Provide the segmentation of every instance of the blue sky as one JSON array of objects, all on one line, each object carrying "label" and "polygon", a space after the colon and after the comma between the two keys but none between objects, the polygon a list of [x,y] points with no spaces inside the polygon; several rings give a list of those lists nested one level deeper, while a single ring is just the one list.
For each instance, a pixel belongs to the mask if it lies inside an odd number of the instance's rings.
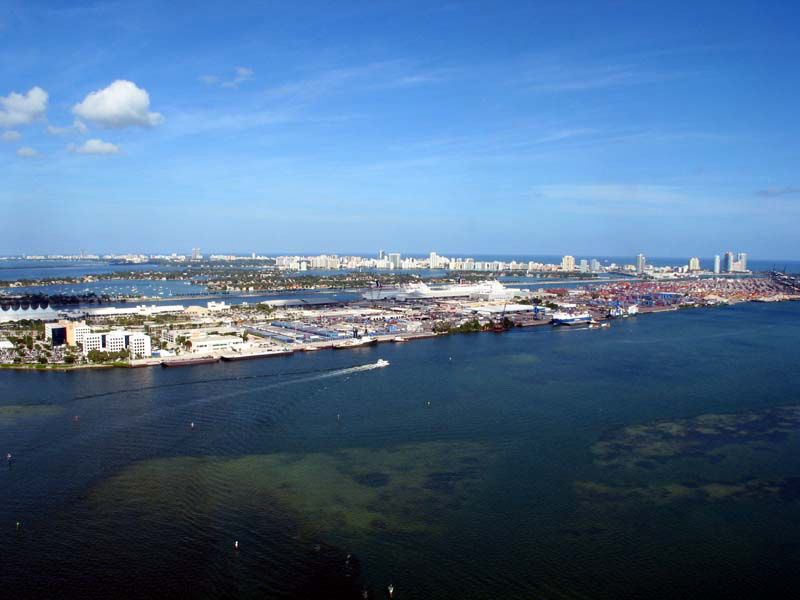
[{"label": "blue sky", "polygon": [[796,2],[352,2],[103,2],[39,2],[28,0],[0,5],[0,254],[93,251],[187,251],[195,245],[208,252],[373,252],[380,248],[406,252],[613,255],[709,256],[729,249],[748,252],[752,258],[799,258],[800,178],[797,143],[800,41],[795,30],[800,11]]}]

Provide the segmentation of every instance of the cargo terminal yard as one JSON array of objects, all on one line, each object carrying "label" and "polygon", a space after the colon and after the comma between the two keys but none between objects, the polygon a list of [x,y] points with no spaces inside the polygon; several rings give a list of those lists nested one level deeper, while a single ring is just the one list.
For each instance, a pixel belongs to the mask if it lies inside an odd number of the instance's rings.
[{"label": "cargo terminal yard", "polygon": [[23,368],[71,368],[97,366],[177,366],[220,361],[264,358],[302,352],[347,349],[381,343],[402,343],[431,336],[473,332],[500,333],[514,327],[565,325],[571,327],[607,327],[614,319],[665,311],[748,302],[774,302],[800,299],[800,278],[777,273],[760,276],[689,278],[681,280],[611,280],[601,283],[584,283],[572,288],[509,288],[496,281],[437,286],[420,283],[363,289],[358,300],[343,302],[328,298],[285,300],[232,304],[210,301],[205,306],[161,305],[30,310],[4,307],[0,343],[0,365]]}]

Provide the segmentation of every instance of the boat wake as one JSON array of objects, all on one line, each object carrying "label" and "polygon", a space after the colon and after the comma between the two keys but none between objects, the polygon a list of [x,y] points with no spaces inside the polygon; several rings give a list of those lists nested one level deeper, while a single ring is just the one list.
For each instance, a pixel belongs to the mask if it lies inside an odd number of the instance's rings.
[{"label": "boat wake", "polygon": [[389,365],[388,361],[381,359],[374,363],[344,368],[294,371],[242,376],[213,378],[130,388],[73,397],[68,402],[113,396],[122,394],[176,387],[180,387],[228,382],[241,382],[249,380],[268,379],[274,379],[284,377],[294,377],[300,375],[312,375],[308,377],[301,377],[279,382],[253,389],[262,389],[325,378],[338,376],[385,367]]}]

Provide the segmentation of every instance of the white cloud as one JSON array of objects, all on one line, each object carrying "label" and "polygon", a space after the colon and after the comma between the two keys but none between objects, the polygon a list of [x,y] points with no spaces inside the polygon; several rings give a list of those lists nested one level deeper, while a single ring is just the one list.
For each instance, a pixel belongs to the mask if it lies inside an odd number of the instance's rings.
[{"label": "white cloud", "polygon": [[209,85],[215,85],[219,84],[223,87],[234,88],[234,89],[238,88],[240,84],[253,79],[254,71],[250,68],[238,66],[239,67],[235,67],[235,76],[230,80],[222,80],[222,78],[216,75],[207,74],[201,75],[198,79],[203,83]]},{"label": "white cloud", "polygon": [[43,118],[47,107],[48,93],[37,86],[32,88],[25,94],[21,94],[14,92],[5,97],[0,97],[0,126],[9,127],[30,123],[38,119]]},{"label": "white cloud", "polygon": [[114,144],[97,139],[90,139],[80,146],[76,146],[73,144],[68,145],[68,150],[73,153],[82,154],[107,155],[116,154],[120,154],[120,147]]},{"label": "white cloud", "polygon": [[17,131],[10,130],[3,132],[2,137],[3,141],[12,142],[20,140],[22,137],[21,133]]},{"label": "white cloud", "polygon": [[24,158],[30,158],[38,156],[40,154],[36,150],[30,147],[24,146],[19,148],[16,152],[17,156]]},{"label": "white cloud", "polygon": [[46,132],[52,135],[63,135],[75,133],[77,134],[84,135],[88,132],[88,127],[81,121],[76,118],[71,126],[63,127],[58,127],[51,125],[47,125]]},{"label": "white cloud", "polygon": [[244,67],[236,67],[235,70],[236,74],[233,80],[223,82],[222,84],[224,87],[228,87],[237,88],[240,84],[253,78],[254,71],[252,69]]},{"label": "white cloud", "polygon": [[73,107],[73,113],[102,127],[111,128],[120,128],[131,126],[151,127],[163,123],[164,117],[160,113],[149,112],[150,100],[148,92],[132,82],[124,80],[116,80],[106,88],[88,94],[84,100]]}]

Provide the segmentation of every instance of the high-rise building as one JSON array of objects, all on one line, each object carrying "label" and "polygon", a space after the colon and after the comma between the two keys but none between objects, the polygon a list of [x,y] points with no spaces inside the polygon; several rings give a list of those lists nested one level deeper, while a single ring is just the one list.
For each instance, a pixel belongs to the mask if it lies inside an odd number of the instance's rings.
[{"label": "high-rise building", "polygon": [[439,258],[436,252],[431,252],[429,256],[429,267],[430,269],[434,269],[438,268],[439,264]]},{"label": "high-rise building", "polygon": [[699,271],[700,269],[700,262],[698,257],[693,257],[689,259],[688,270],[691,271]]},{"label": "high-rise building", "polygon": [[715,255],[714,260],[714,264],[713,271],[716,275],[720,273],[720,257],[719,255]]},{"label": "high-rise building", "polygon": [[580,265],[579,270],[582,272],[588,272],[589,270],[589,261],[586,259],[581,259],[580,261]]},{"label": "high-rise building", "polygon": [[400,269],[402,265],[401,257],[401,253],[389,253],[388,256],[389,261],[393,269]]},{"label": "high-rise building", "polygon": [[734,271],[734,255],[732,251],[727,251],[724,256],[724,271],[729,273]]},{"label": "high-rise building", "polygon": [[194,261],[200,260],[202,259],[202,255],[200,253],[200,248],[192,248],[192,252],[191,259]]},{"label": "high-rise building", "polygon": [[747,271],[747,253],[739,253],[737,259],[737,265],[739,271]]},{"label": "high-rise building", "polygon": [[386,254],[384,250],[379,250],[378,254],[378,258],[379,260],[383,260],[386,259]]},{"label": "high-rise building", "polygon": [[600,269],[600,264],[598,260],[593,258],[592,260],[591,258],[591,271],[594,272],[598,272]]},{"label": "high-rise building", "polygon": [[637,255],[636,262],[636,271],[640,274],[644,273],[646,266],[646,260],[645,255],[641,253]]},{"label": "high-rise building", "polygon": [[562,271],[566,271],[570,272],[575,270],[575,260],[573,256],[567,255],[562,258],[561,267]]}]

